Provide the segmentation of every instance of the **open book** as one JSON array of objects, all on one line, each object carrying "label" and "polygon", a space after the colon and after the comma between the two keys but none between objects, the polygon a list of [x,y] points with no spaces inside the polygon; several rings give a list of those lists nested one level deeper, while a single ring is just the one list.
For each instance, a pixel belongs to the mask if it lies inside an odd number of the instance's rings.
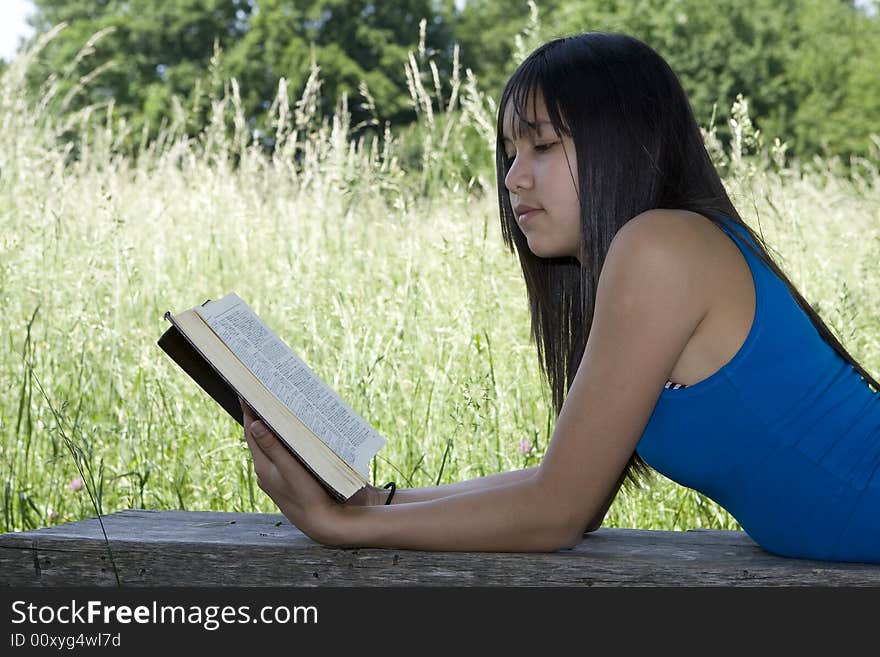
[{"label": "open book", "polygon": [[369,462],[387,442],[332,390],[233,292],[219,300],[209,301],[174,315],[167,311],[164,316],[171,324],[158,341],[160,347],[241,425],[244,418],[237,398],[242,398],[336,499],[345,500],[367,484]]}]

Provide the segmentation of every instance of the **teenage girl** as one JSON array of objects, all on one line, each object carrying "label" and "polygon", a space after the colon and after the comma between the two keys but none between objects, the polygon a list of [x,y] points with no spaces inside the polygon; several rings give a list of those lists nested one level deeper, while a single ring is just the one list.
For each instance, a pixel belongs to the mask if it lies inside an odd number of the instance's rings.
[{"label": "teenage girl", "polygon": [[768,254],[763,242],[741,219],[712,164],[688,100],[675,74],[657,52],[638,40],[621,34],[585,33],[544,43],[517,68],[505,87],[499,106],[496,156],[501,228],[504,241],[519,257],[528,294],[532,331],[557,415],[555,430],[540,466],[434,487],[392,490],[368,487],[343,504],[337,503],[245,406],[245,434],[261,487],[296,527],[326,545],[473,551],[552,551],[577,545],[586,531],[598,528],[622,483],[654,470],[717,501],[766,550],[783,556],[880,563],[880,385],[851,357]]}]

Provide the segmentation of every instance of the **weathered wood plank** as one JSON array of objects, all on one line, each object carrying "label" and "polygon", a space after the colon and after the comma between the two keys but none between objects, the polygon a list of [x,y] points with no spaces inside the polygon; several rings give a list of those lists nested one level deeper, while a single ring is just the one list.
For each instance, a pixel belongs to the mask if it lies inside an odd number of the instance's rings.
[{"label": "weathered wood plank", "polygon": [[110,551],[95,518],[53,527],[0,535],[0,586],[117,585],[117,577],[122,586],[617,586],[880,586],[880,565],[848,564],[780,558],[763,551],[744,532],[713,530],[678,532],[603,528],[585,537],[575,549],[546,554],[432,552],[380,549],[334,549],[315,544],[279,514],[128,510],[104,516]]}]

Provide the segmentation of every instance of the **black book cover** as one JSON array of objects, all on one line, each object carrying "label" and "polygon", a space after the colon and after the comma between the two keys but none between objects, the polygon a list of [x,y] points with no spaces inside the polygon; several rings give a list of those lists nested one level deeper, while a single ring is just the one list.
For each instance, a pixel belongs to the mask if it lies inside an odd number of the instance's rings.
[{"label": "black book cover", "polygon": [[189,341],[182,333],[176,325],[169,312],[164,317],[173,323],[158,340],[158,344],[191,378],[229,413],[239,424],[243,426],[243,414],[238,399],[239,395],[231,385],[227,382]]}]

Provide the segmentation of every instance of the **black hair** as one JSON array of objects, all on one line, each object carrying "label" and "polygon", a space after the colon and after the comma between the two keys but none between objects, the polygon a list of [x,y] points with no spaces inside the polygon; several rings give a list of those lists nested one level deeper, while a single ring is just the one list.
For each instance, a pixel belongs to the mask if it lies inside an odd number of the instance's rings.
[{"label": "black hair", "polygon": [[[506,245],[519,255],[531,313],[531,329],[543,375],[549,386],[557,417],[581,360],[592,323],[598,279],[612,239],[623,225],[644,211],[657,208],[681,209],[699,213],[718,225],[734,223],[753,238],[757,250],[746,244],[784,283],[821,335],[877,391],[880,386],[850,355],[772,259],[763,240],[742,220],[732,203],[708,153],[688,99],[679,79],[664,59],[648,45],[626,34],[590,32],[551,40],[537,48],[517,67],[503,90],[498,107],[496,153],[496,172],[502,234]],[[572,137],[576,153],[581,236],[578,257],[539,257],[532,253],[514,215],[504,180],[511,163],[502,144],[504,115],[510,103],[515,123],[532,120],[525,114],[538,93],[543,97],[550,121],[558,134]],[[638,484],[651,470],[634,450],[618,482]]]}]

